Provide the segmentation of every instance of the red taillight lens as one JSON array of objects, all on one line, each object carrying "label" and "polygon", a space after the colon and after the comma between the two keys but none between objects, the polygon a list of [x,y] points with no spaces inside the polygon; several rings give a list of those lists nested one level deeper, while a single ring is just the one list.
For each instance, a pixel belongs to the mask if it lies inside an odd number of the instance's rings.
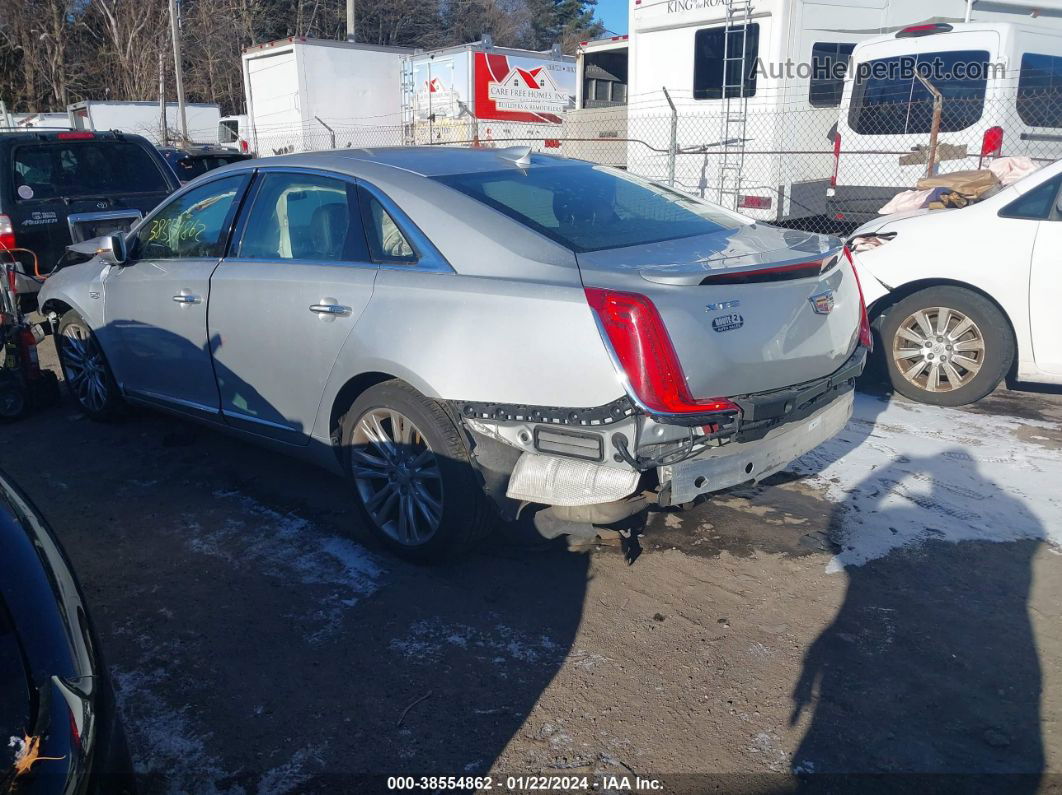
[{"label": "red taillight lens", "polygon": [[677,355],[658,311],[650,299],[644,295],[594,288],[585,288],[587,301],[598,317],[610,344],[636,396],[649,410],[663,414],[702,414],[714,412],[738,412],[740,407],[725,398],[697,400],[691,396]]},{"label": "red taillight lens", "polygon": [[836,188],[838,179],[842,140],[840,132],[836,132],[834,136],[833,146],[834,148],[834,166],[830,181],[830,188]]},{"label": "red taillight lens", "polygon": [[854,277],[856,282],[860,300],[860,327],[859,338],[860,344],[869,350],[873,350],[873,339],[866,306],[858,274],[851,252],[846,245],[844,253],[849,262]]},{"label": "red taillight lens", "polygon": [[249,148],[246,140],[240,140],[239,145],[240,143],[240,148],[243,153],[247,153]]},{"label": "red taillight lens", "polygon": [[8,250],[16,248],[16,244],[13,224],[9,216],[0,214],[0,251]]},{"label": "red taillight lens", "polygon": [[773,202],[772,197],[767,197],[748,195],[740,195],[738,209],[753,209],[768,210],[772,208]]},{"label": "red taillight lens", "polygon": [[94,132],[61,132],[56,137],[60,140],[87,140],[96,138]]},{"label": "red taillight lens", "polygon": [[983,159],[991,157],[997,157],[1001,155],[1004,136],[1004,132],[1002,127],[996,126],[986,130],[983,136],[979,167],[983,164]]}]

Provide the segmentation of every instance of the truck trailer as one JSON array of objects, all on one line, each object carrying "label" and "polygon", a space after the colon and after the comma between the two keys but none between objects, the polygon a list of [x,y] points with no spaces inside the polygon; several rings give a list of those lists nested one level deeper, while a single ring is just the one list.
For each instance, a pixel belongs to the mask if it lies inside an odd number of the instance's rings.
[{"label": "truck trailer", "polygon": [[263,156],[334,148],[393,145],[403,144],[403,60],[413,52],[409,49],[348,42],[291,37],[286,39],[250,47],[241,55],[247,116],[246,128],[239,133],[251,151]]},{"label": "truck trailer", "polygon": [[[166,103],[166,130],[163,129],[160,103],[149,101],[106,101],[88,100],[67,105],[70,128],[75,130],[120,131],[143,136],[157,146],[172,144],[179,141],[181,133],[181,120],[177,103]],[[185,103],[185,116],[187,120],[188,144],[217,144],[220,110],[218,104],[204,103]]]}]

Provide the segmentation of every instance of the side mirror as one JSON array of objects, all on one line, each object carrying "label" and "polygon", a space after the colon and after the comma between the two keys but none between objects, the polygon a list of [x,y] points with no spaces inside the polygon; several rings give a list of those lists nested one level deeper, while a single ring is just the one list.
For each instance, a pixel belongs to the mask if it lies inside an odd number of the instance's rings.
[{"label": "side mirror", "polygon": [[111,265],[123,265],[128,259],[125,237],[123,234],[111,234],[99,237],[95,241],[95,254],[102,260]]}]

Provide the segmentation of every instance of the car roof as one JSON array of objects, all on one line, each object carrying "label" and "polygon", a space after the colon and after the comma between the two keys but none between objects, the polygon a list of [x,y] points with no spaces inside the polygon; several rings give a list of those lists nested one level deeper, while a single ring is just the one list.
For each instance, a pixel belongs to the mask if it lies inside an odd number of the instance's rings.
[{"label": "car roof", "polygon": [[[360,175],[364,167],[370,165],[389,167],[426,177],[502,170],[506,168],[519,168],[515,161],[519,154],[518,147],[508,149],[493,148],[439,146],[389,147],[369,149],[345,149],[262,158],[241,163],[241,167],[293,166],[331,170],[356,176]],[[530,152],[530,167],[557,166],[587,166],[586,162]]]}]

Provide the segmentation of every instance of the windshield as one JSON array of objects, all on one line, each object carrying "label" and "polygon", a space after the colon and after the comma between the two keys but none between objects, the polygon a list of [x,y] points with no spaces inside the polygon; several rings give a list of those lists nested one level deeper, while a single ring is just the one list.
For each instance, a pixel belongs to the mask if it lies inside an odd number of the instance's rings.
[{"label": "windshield", "polygon": [[741,220],[723,210],[662,186],[600,166],[565,166],[535,166],[526,170],[508,169],[497,171],[439,176],[436,180],[501,212],[524,225],[577,252],[584,252],[639,245],[712,233],[741,226]]},{"label": "windshield", "polygon": [[106,196],[146,193],[169,193],[170,187],[156,161],[140,145],[119,141],[74,141],[20,146],[14,150],[12,166],[17,199],[21,201],[61,197]]}]

